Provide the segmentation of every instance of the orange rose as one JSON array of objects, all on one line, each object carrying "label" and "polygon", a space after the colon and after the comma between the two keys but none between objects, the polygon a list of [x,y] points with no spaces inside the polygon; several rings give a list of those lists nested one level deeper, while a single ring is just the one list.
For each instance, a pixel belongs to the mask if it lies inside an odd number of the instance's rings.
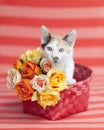
[{"label": "orange rose", "polygon": [[44,72],[48,72],[52,67],[52,63],[46,58],[43,58],[40,63],[40,65],[42,69]]},{"label": "orange rose", "polygon": [[24,100],[28,100],[31,99],[32,95],[33,95],[34,91],[31,86],[30,84],[30,80],[28,79],[22,79],[21,81],[16,84],[15,89],[15,90],[20,98],[20,99]]},{"label": "orange rose", "polygon": [[39,66],[36,65],[35,70],[35,74],[37,75],[42,74],[42,72]]},{"label": "orange rose", "polygon": [[27,61],[23,64],[22,71],[22,78],[27,78],[32,79],[34,76],[34,74],[36,66],[35,64],[29,61]]}]

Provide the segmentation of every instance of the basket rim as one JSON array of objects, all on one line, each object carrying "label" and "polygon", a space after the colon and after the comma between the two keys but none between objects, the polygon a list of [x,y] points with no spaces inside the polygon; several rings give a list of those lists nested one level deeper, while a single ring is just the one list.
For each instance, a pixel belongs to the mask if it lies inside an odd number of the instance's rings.
[{"label": "basket rim", "polygon": [[77,63],[75,63],[75,66],[81,66],[89,70],[90,72],[90,76],[87,77],[87,78],[77,82],[75,84],[71,85],[67,85],[69,88],[66,89],[68,90],[76,86],[79,86],[80,84],[80,86],[86,82],[89,82],[92,78],[94,74],[93,75],[93,70],[89,67],[85,65]]}]

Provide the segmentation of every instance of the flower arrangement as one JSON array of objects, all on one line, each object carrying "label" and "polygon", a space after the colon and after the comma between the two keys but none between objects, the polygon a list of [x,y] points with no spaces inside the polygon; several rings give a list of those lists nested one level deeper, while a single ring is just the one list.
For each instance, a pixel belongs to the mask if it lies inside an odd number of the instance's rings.
[{"label": "flower arrangement", "polygon": [[54,69],[52,63],[45,57],[40,48],[38,48],[34,50],[27,50],[25,54],[21,55],[14,65],[8,70],[7,82],[7,86],[15,90],[20,99],[26,101],[26,100],[37,101],[38,104],[44,109],[48,106],[54,106],[57,104],[61,97],[60,96],[60,92],[67,88],[66,82],[65,81],[65,77],[64,73],[60,70],[58,69]]}]

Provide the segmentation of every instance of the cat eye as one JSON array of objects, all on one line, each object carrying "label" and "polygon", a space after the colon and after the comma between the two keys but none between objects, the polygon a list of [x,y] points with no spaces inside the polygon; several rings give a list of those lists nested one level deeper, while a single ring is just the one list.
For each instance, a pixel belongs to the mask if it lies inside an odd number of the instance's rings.
[{"label": "cat eye", "polygon": [[64,48],[60,48],[59,51],[61,53],[65,52],[64,51]]},{"label": "cat eye", "polygon": [[52,51],[52,48],[51,47],[47,47],[48,52],[49,51]]}]

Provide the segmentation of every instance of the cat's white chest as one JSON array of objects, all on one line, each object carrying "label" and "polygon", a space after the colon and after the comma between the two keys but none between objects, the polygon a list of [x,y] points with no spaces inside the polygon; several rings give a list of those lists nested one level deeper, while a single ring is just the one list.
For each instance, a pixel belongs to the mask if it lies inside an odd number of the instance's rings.
[{"label": "cat's white chest", "polygon": [[65,67],[68,66],[68,63],[64,62],[60,61],[62,62],[54,63],[54,68],[62,70],[64,73],[65,71]]},{"label": "cat's white chest", "polygon": [[59,69],[63,71],[66,77],[66,83],[72,85],[70,84],[74,84],[76,82],[74,78],[73,80],[74,68],[74,61],[71,59],[67,60],[62,60],[61,62],[57,63],[54,64],[54,68]]}]

